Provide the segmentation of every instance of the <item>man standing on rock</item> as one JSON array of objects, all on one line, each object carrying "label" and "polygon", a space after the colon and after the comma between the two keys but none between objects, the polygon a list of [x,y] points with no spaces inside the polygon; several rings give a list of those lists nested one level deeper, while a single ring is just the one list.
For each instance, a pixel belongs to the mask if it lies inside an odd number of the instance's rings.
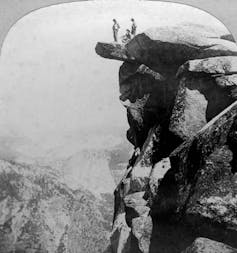
[{"label": "man standing on rock", "polygon": [[118,40],[118,32],[120,28],[120,27],[117,21],[115,20],[117,19],[113,19],[114,24],[113,25],[112,30],[113,28],[113,32],[114,42],[117,42]]},{"label": "man standing on rock", "polygon": [[134,18],[131,18],[132,24],[131,29],[131,33],[133,37],[137,34],[136,33],[137,26],[135,22]]}]

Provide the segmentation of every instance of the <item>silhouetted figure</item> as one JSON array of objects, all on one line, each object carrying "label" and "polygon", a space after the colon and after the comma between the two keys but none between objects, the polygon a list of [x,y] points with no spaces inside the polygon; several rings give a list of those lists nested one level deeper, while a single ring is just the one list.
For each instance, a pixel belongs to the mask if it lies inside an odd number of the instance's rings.
[{"label": "silhouetted figure", "polygon": [[127,43],[130,39],[131,41],[131,33],[129,29],[128,30],[127,28],[126,33],[122,38],[122,42],[125,43]]},{"label": "silhouetted figure", "polygon": [[131,17],[132,24],[131,29],[131,33],[133,37],[136,35],[137,26],[134,19],[132,18]]},{"label": "silhouetted figure", "polygon": [[118,40],[118,32],[120,28],[120,27],[117,21],[115,20],[117,19],[113,19],[114,24],[113,25],[112,30],[113,28],[113,33],[114,41],[117,42]]}]

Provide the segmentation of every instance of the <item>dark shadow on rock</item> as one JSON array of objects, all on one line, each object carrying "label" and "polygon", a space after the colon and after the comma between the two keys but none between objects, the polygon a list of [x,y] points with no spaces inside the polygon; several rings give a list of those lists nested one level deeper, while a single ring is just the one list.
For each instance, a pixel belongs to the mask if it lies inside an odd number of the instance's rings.
[{"label": "dark shadow on rock", "polygon": [[232,173],[236,173],[237,171],[237,130],[237,118],[236,118],[231,128],[230,132],[228,136],[227,143],[228,144],[231,151],[232,151],[233,157],[231,162],[232,172]]},{"label": "dark shadow on rock", "polygon": [[170,215],[170,217],[163,218],[157,219],[153,217],[153,228],[150,246],[149,253],[179,253],[183,250],[187,248],[197,237],[203,237],[215,240],[221,242],[225,243],[235,248],[237,247],[237,232],[235,231],[228,230],[221,225],[213,223],[208,219],[197,217],[192,217],[190,216],[180,221],[173,220]]}]

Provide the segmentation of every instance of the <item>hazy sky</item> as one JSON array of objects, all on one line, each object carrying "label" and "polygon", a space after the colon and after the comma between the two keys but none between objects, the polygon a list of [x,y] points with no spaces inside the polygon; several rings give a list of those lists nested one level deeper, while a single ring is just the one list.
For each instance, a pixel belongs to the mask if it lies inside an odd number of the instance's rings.
[{"label": "hazy sky", "polygon": [[[101,146],[118,144],[120,140],[117,133],[124,132],[124,138],[127,127],[126,113],[119,101],[118,72],[121,62],[103,59],[96,55],[94,49],[97,41],[112,41],[112,19],[116,18],[121,26],[121,36],[130,25],[130,18],[134,16],[138,25],[138,33],[152,26],[167,25],[185,22],[193,22],[201,24],[207,24],[218,30],[225,29],[221,23],[213,17],[203,11],[187,6],[177,4],[160,2],[127,1],[110,1],[94,1],[65,4],[40,9],[26,16],[16,23],[7,36],[2,49],[2,54],[0,58],[0,82],[1,86],[0,99],[0,136],[26,138],[37,144],[45,150],[57,147],[61,145],[74,147],[72,142],[76,142],[78,147],[82,145],[92,146],[96,143]],[[32,147],[28,148],[24,146],[25,152],[33,152]],[[105,136],[109,141],[101,141]],[[37,150],[35,155],[39,155]]]}]

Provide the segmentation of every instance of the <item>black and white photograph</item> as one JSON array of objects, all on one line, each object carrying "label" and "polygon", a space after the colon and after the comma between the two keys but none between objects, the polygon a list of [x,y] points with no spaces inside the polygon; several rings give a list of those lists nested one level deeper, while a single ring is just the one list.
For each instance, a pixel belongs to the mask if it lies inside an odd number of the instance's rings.
[{"label": "black and white photograph", "polygon": [[[237,253],[237,46],[235,41],[237,30],[232,30],[236,21],[237,1],[206,1],[207,10],[192,5],[195,1],[182,2],[135,0],[93,0],[89,1],[51,0],[0,0],[0,253]],[[222,11],[225,18],[217,17]]]}]

